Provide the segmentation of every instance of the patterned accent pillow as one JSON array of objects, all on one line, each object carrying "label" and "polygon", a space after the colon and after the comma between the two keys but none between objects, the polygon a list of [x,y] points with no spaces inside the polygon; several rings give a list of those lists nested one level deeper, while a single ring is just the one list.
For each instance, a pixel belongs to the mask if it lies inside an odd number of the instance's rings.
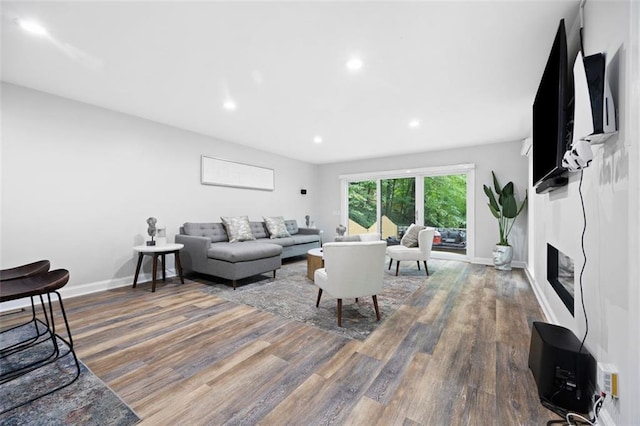
[{"label": "patterned accent pillow", "polygon": [[406,231],[404,235],[401,240],[401,244],[407,247],[418,247],[418,235],[421,230],[425,229],[425,226],[411,224],[409,228]]},{"label": "patterned accent pillow", "polygon": [[264,220],[271,239],[289,237],[291,236],[287,230],[284,218],[281,216],[277,217],[263,217]]},{"label": "patterned accent pillow", "polygon": [[238,216],[236,217],[220,217],[223,223],[227,233],[230,242],[235,242],[251,240],[256,240],[252,233],[248,216]]}]

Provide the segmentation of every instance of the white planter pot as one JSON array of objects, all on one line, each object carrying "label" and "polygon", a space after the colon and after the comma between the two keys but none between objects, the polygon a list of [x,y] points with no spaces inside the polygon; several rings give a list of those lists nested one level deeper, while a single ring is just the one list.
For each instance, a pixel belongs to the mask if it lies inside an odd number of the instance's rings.
[{"label": "white planter pot", "polygon": [[513,249],[511,246],[497,245],[496,246],[493,251],[493,261],[496,269],[501,270],[511,270],[511,264],[513,257]]}]

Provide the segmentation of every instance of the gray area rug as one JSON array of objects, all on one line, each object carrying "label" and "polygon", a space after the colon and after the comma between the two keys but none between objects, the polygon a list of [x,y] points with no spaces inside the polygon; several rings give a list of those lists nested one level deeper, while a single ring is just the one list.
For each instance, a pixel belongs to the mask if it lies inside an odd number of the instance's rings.
[{"label": "gray area rug", "polygon": [[304,323],[352,339],[364,340],[387,318],[417,289],[428,282],[424,269],[418,271],[416,262],[404,262],[401,266],[401,276],[395,277],[395,263],[390,272],[385,268],[385,273],[382,293],[378,294],[378,303],[381,314],[381,321],[377,322],[372,297],[359,298],[359,302],[355,304],[355,299],[343,299],[342,327],[337,326],[337,300],[324,292],[318,309],[315,305],[319,288],[307,276],[307,260],[302,258],[291,261],[284,261],[281,269],[277,271],[277,276],[275,281],[270,273],[238,281],[238,286],[235,292],[227,281],[210,277],[195,280],[208,285],[207,291],[227,300],[251,306],[263,311],[269,312],[284,318]]},{"label": "gray area rug", "polygon": [[[120,399],[111,389],[80,362],[80,375],[76,381],[64,388],[0,415],[0,424],[5,425],[131,425],[138,423],[140,419],[133,410]],[[8,382],[0,385],[0,412],[46,392],[56,387],[56,383],[69,382],[77,372],[73,356],[69,354],[49,364]],[[52,349],[53,343],[49,341],[0,359],[0,375],[34,360],[43,359]],[[0,334],[0,347],[7,347],[14,342],[22,341],[35,334],[35,328],[31,324]],[[62,340],[58,339],[64,354],[68,348]]]}]

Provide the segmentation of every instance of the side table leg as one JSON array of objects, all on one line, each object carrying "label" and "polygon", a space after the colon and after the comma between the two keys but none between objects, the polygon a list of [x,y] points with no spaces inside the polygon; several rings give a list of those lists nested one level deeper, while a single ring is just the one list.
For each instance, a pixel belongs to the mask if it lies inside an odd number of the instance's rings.
[{"label": "side table leg", "polygon": [[165,253],[162,253],[162,277],[163,281],[166,281],[166,266]]},{"label": "side table leg", "polygon": [[155,292],[156,288],[156,283],[157,267],[158,255],[159,254],[155,253],[153,255],[153,263],[152,288],[152,292]]},{"label": "side table leg", "polygon": [[181,284],[184,284],[183,274],[182,269],[181,262],[180,258],[179,251],[175,251],[174,253],[175,261],[176,268],[181,281]]},{"label": "side table leg", "polygon": [[141,267],[142,261],[144,255],[141,253],[139,253],[139,255],[133,284],[133,288],[136,288],[138,276],[139,276],[139,272]]}]

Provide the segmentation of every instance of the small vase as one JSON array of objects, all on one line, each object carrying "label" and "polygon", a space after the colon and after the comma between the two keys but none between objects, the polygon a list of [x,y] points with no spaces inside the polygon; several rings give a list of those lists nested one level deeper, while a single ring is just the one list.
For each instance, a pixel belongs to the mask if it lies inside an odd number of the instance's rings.
[{"label": "small vase", "polygon": [[511,264],[513,256],[513,248],[510,246],[500,245],[496,245],[493,251],[493,261],[495,268],[499,270],[503,270],[507,271],[512,269]]}]

